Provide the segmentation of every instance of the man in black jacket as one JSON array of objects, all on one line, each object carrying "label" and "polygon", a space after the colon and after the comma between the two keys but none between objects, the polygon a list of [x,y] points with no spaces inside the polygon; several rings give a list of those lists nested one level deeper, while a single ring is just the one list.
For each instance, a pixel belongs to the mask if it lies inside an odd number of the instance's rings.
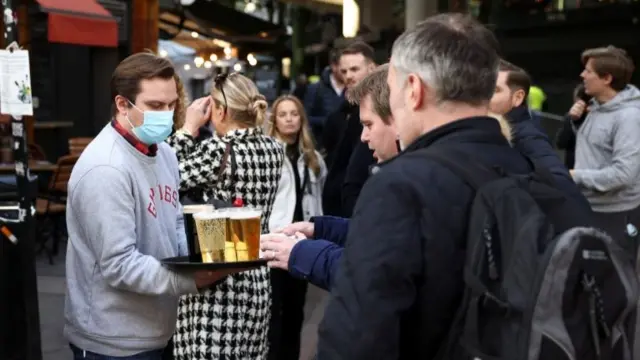
[{"label": "man in black jacket", "polygon": [[505,115],[515,108],[522,106],[527,107],[527,98],[531,82],[530,76],[521,68],[504,60],[500,60],[499,70],[494,93],[490,101],[489,106],[490,111],[497,114]]},{"label": "man in black jacket", "polygon": [[339,69],[340,49],[335,48],[330,50],[329,55],[329,63],[331,64],[324,69],[318,82],[307,86],[304,96],[304,105],[317,146],[323,147],[322,138],[323,131],[327,118],[339,108],[344,98],[344,83]]},{"label": "man in black jacket", "polygon": [[523,69],[503,59],[500,62],[495,91],[489,105],[489,110],[496,114],[503,115],[512,122],[519,122],[525,119],[542,130],[541,124],[538,116],[534,116],[529,108],[527,100],[532,82],[528,73]]},{"label": "man in black jacket", "polygon": [[[503,116],[510,122],[513,131],[512,136],[513,147],[525,154],[547,168],[554,176],[564,179],[570,176],[566,167],[564,167],[551,142],[542,130],[539,123],[534,118],[527,104],[526,99],[531,82],[530,78],[525,70],[504,60],[500,60],[498,75],[495,90],[489,104],[490,111]],[[579,188],[572,186],[563,187],[563,191],[587,205],[586,198],[579,195]]]},{"label": "man in black jacket", "polygon": [[[318,360],[433,359],[445,339],[463,292],[463,268],[469,207],[474,193],[467,184],[448,169],[421,154],[422,149],[430,148],[455,149],[467,153],[470,162],[479,162],[489,166],[500,166],[507,172],[525,174],[532,171],[527,159],[501,136],[501,129],[495,119],[487,116],[489,103],[494,91],[498,68],[497,41],[491,32],[471,18],[461,14],[442,14],[430,18],[402,34],[394,43],[389,71],[390,105],[403,148],[400,155],[380,165],[380,170],[367,181],[360,195],[350,224],[346,245],[324,317],[319,329]],[[568,175],[556,178],[557,186],[575,187]]]},{"label": "man in black jacket", "polygon": [[[327,157],[326,162],[329,170],[325,182],[322,201],[324,215],[345,216],[342,205],[342,188],[350,159],[356,145],[360,142],[360,137],[362,130],[362,126],[360,122],[358,106],[345,101],[341,108],[327,119],[323,136]],[[340,69],[347,91],[355,86],[371,72],[375,69],[374,50],[367,44],[361,41],[356,41],[343,48],[340,57]],[[369,157],[373,164],[373,156],[370,152]]]}]

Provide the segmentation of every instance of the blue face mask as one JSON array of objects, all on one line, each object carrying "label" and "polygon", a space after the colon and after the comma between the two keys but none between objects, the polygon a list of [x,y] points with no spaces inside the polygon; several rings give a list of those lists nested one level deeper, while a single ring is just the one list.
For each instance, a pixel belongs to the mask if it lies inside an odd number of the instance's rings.
[{"label": "blue face mask", "polygon": [[173,128],[173,116],[174,112],[172,110],[166,111],[151,111],[149,110],[143,111],[138,108],[132,103],[130,104],[143,114],[143,124],[137,127],[134,127],[127,114],[127,120],[132,127],[133,134],[142,142],[148,145],[158,144],[166,140],[171,133]]}]

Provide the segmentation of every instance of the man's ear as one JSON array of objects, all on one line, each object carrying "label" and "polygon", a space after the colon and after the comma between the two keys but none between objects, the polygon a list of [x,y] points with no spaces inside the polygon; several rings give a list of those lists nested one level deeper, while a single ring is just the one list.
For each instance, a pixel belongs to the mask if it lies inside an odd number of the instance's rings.
[{"label": "man's ear", "polygon": [[517,107],[523,104],[526,99],[526,95],[524,90],[522,89],[517,89],[512,95],[512,103],[513,107]]},{"label": "man's ear", "polygon": [[131,105],[128,100],[124,97],[120,95],[118,95],[114,98],[114,102],[116,107],[118,111],[118,113],[123,114],[127,113],[131,107]]},{"label": "man's ear", "polygon": [[419,108],[424,105],[425,97],[431,89],[426,86],[419,77],[414,74],[410,74],[407,78],[407,89],[404,91],[408,91],[409,95],[409,99],[405,101],[406,105],[410,107],[413,111]]}]

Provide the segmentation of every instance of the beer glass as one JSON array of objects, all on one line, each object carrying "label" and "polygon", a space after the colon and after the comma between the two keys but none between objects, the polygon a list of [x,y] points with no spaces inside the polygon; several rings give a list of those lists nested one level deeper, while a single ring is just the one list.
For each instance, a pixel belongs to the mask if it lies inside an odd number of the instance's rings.
[{"label": "beer glass", "polygon": [[231,237],[234,244],[237,261],[251,261],[259,259],[261,227],[261,210],[249,208],[237,208],[229,212]]},{"label": "beer glass", "polygon": [[215,210],[211,212],[199,212],[193,215],[195,221],[202,260],[203,263],[225,262],[225,241],[228,237],[228,223],[229,213],[223,210]]},{"label": "beer glass", "polygon": [[184,224],[189,255],[189,261],[196,262],[194,261],[199,261],[200,253],[198,243],[198,238],[196,228],[193,217],[194,214],[200,212],[210,212],[214,211],[214,206],[206,204],[197,204],[193,205],[184,205],[183,210]]}]

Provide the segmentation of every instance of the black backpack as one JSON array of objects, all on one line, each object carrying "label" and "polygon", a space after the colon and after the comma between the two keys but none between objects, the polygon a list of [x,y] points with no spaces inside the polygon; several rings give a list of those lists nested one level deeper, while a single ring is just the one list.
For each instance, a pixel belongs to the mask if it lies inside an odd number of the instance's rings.
[{"label": "black backpack", "polygon": [[423,155],[439,163],[467,182],[476,192],[469,213],[464,281],[466,285],[462,301],[446,340],[436,358],[444,360],[472,359],[477,360],[630,360],[640,358],[640,353],[631,354],[640,341],[634,338],[633,329],[639,289],[634,261],[606,233],[584,226],[589,224],[588,213],[554,187],[551,173],[531,161],[534,171],[527,175],[506,174],[502,170],[486,167],[473,160],[473,156],[458,150],[433,147],[423,151]]}]

